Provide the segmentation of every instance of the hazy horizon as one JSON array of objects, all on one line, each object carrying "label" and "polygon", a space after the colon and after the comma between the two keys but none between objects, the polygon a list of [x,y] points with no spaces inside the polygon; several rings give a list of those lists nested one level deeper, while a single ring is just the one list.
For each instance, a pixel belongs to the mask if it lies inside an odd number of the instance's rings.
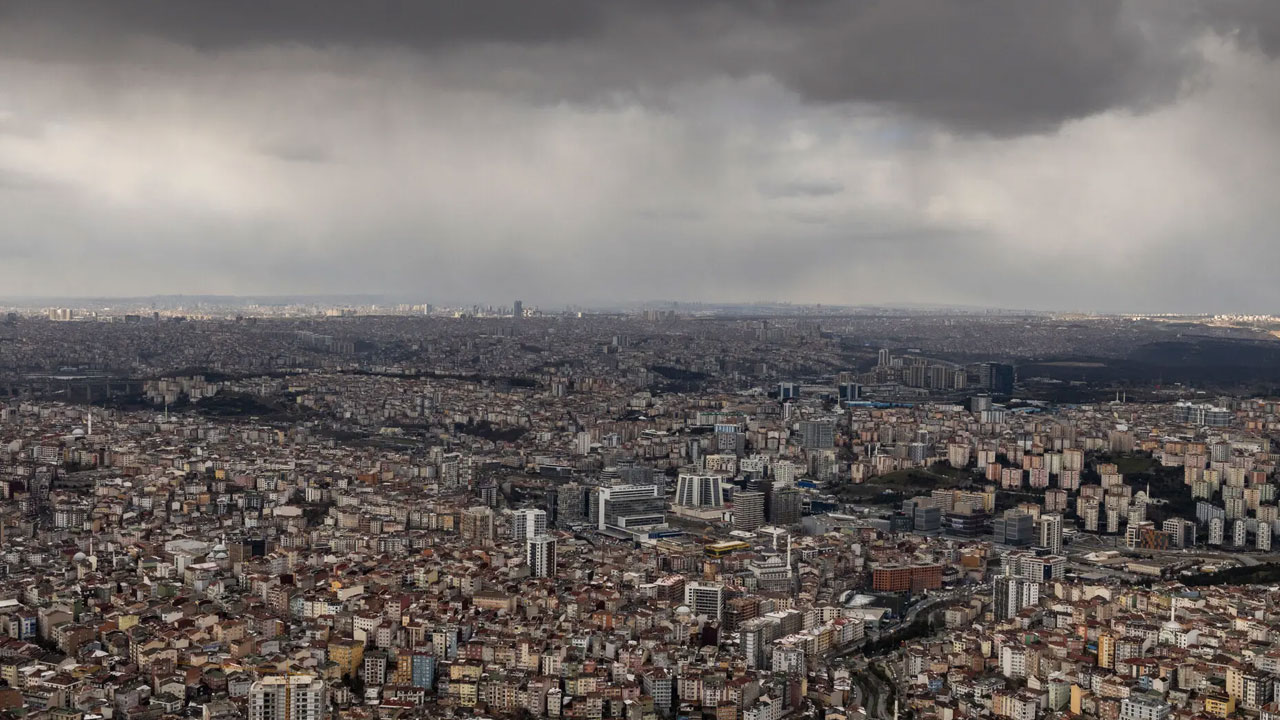
[{"label": "hazy horizon", "polygon": [[781,300],[758,299],[738,302],[680,299],[621,299],[609,302],[540,304],[523,298],[501,299],[439,299],[409,295],[351,292],[345,293],[313,293],[269,294],[166,293],[153,295],[35,296],[0,296],[0,307],[18,307],[32,310],[63,306],[91,309],[90,302],[106,305],[137,306],[150,302],[163,301],[174,303],[186,300],[195,305],[225,302],[233,305],[268,304],[312,304],[330,308],[396,305],[431,305],[441,309],[474,307],[510,309],[512,300],[521,300],[526,311],[539,310],[558,312],[569,309],[606,311],[625,310],[686,308],[730,308],[771,307],[805,309],[830,308],[837,311],[871,311],[878,310],[912,312],[947,311],[961,313],[1031,313],[1043,315],[1154,316],[1271,315],[1267,312],[1234,311],[1218,312],[1203,311],[1155,312],[1116,310],[1095,310],[1025,306],[970,305],[954,303],[929,303],[895,302],[850,304],[828,303],[804,303]]}]

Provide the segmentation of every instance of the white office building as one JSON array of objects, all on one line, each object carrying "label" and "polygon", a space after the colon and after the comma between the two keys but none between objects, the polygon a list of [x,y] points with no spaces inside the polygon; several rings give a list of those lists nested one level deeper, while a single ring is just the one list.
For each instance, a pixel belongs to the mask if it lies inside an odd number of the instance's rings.
[{"label": "white office building", "polygon": [[548,525],[547,514],[543,509],[522,509],[514,511],[512,518],[511,533],[513,540],[525,540],[540,535],[546,534]]},{"label": "white office building", "polygon": [[613,529],[633,531],[658,527],[665,524],[666,501],[661,487],[656,485],[619,485],[599,488],[596,498],[595,521],[599,530]]},{"label": "white office building", "polygon": [[695,615],[703,615],[718,620],[722,618],[724,589],[722,585],[707,583],[690,582],[685,585],[685,603]]}]

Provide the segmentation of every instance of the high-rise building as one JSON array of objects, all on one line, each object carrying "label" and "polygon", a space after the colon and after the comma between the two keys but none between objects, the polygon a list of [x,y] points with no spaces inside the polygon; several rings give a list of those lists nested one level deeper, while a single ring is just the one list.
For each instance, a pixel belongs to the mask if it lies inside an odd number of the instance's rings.
[{"label": "high-rise building", "polygon": [[862,385],[858,383],[850,382],[838,384],[838,398],[843,402],[853,402],[862,399]]},{"label": "high-rise building", "polygon": [[681,473],[677,479],[677,486],[674,504],[688,507],[723,507],[724,501],[723,476],[717,475],[700,475]]},{"label": "high-rise building", "polygon": [[1060,488],[1046,490],[1044,503],[1045,511],[1051,513],[1059,513],[1067,509],[1068,505],[1068,492]]},{"label": "high-rise building", "polygon": [[1233,525],[1233,545],[1238,548],[1244,547],[1247,539],[1247,528],[1246,521],[1242,519],[1236,519]]},{"label": "high-rise building", "polygon": [[1014,509],[1005,511],[1002,515],[996,518],[993,524],[994,539],[995,543],[1017,546],[1031,545],[1035,536],[1035,521],[1032,515],[1023,511]]},{"label": "high-rise building", "polygon": [[1100,532],[1100,511],[1098,503],[1090,497],[1091,502],[1085,503],[1082,512],[1080,513],[1083,518],[1086,532],[1095,533]]},{"label": "high-rise building", "polygon": [[920,532],[934,532],[940,530],[942,523],[942,508],[935,505],[927,505],[921,504],[914,507],[912,514],[912,526],[915,531]]},{"label": "high-rise building", "polygon": [[1106,531],[1109,533],[1118,533],[1120,528],[1120,513],[1118,508],[1113,507],[1106,509]]},{"label": "high-rise building", "polygon": [[476,545],[488,546],[493,544],[494,536],[494,518],[492,508],[478,506],[464,510],[461,515],[459,527],[459,532],[462,539]]},{"label": "high-rise building", "polygon": [[548,525],[547,513],[540,509],[527,508],[514,511],[512,518],[511,535],[513,539],[522,541],[546,533]]},{"label": "high-rise building", "polygon": [[593,520],[599,530],[614,529],[629,531],[652,528],[664,525],[666,505],[665,498],[661,487],[657,485],[618,485],[599,488],[595,495]]},{"label": "high-rise building", "polygon": [[1272,534],[1270,524],[1263,522],[1257,524],[1256,533],[1256,548],[1261,551],[1270,551],[1272,542]]},{"label": "high-rise building", "polygon": [[800,490],[792,486],[775,487],[771,491],[772,498],[769,504],[770,515],[769,519],[773,524],[782,525],[792,525],[800,522],[802,513],[802,500]]},{"label": "high-rise building", "polygon": [[414,652],[411,662],[411,685],[428,690],[434,689],[434,684],[436,660],[435,656],[424,652]]},{"label": "high-rise building", "polygon": [[585,518],[584,510],[586,506],[584,499],[586,489],[573,481],[552,488],[547,492],[548,516],[549,523],[559,528],[566,528],[573,524],[582,522]]},{"label": "high-rise building", "polygon": [[261,678],[250,686],[248,697],[248,720],[319,720],[327,714],[327,689],[324,681],[311,675],[300,675],[278,676],[273,675]]},{"label": "high-rise building", "polygon": [[724,588],[721,584],[692,582],[685,585],[685,603],[695,615],[704,615],[718,621],[722,618]]},{"label": "high-rise building", "polygon": [[487,478],[478,482],[476,486],[476,493],[478,498],[483,505],[490,507],[494,507],[497,505],[498,491],[497,483],[492,479]]},{"label": "high-rise building", "polygon": [[1063,521],[1061,515],[1053,514],[1047,514],[1041,516],[1038,522],[1038,543],[1040,547],[1048,548],[1051,554],[1058,555],[1062,554],[1063,538]]},{"label": "high-rise building", "polygon": [[619,482],[610,484],[637,485],[654,485],[654,468],[646,465],[630,464],[620,464],[616,469]]},{"label": "high-rise building", "polygon": [[1196,502],[1196,515],[1199,522],[1207,523],[1216,517],[1225,520],[1226,514],[1224,509],[1203,500]]},{"label": "high-rise building", "polygon": [[955,507],[948,511],[944,505],[943,524],[945,533],[959,537],[972,538],[987,534],[991,529],[991,517],[980,505],[976,506],[970,503],[956,503]]},{"label": "high-rise building", "polygon": [[807,449],[826,449],[834,447],[835,437],[835,423],[828,421],[809,421],[800,421],[799,426],[802,446]]},{"label": "high-rise building", "polygon": [[1013,392],[1013,366],[1000,363],[983,363],[978,366],[978,385],[998,395],[1007,395]]},{"label": "high-rise building", "polygon": [[1102,633],[1098,635],[1097,646],[1097,662],[1098,666],[1105,669],[1114,668],[1116,638],[1108,633]]},{"label": "high-rise building", "polygon": [[529,538],[525,541],[526,547],[526,558],[532,577],[554,577],[556,573],[556,542],[555,538],[545,533],[541,533]]},{"label": "high-rise building", "polygon": [[520,319],[524,317],[523,304],[521,300],[515,300],[513,304],[513,317],[516,319]]},{"label": "high-rise building", "polygon": [[1018,558],[1017,575],[1023,579],[1042,581],[1049,581],[1059,579],[1065,576],[1067,558],[1060,555],[1038,555],[1023,553]]},{"label": "high-rise building", "polygon": [[1004,620],[1015,616],[1024,608],[1036,605],[1039,601],[1039,594],[1040,584],[1035,581],[1025,580],[1011,576],[1001,576],[996,579],[994,585],[994,612],[996,620]]},{"label": "high-rise building", "polygon": [[772,463],[770,470],[776,483],[784,485],[793,483],[799,474],[799,469],[796,464],[789,460],[778,460]]},{"label": "high-rise building", "polygon": [[1194,522],[1179,518],[1170,518],[1163,521],[1162,529],[1169,537],[1174,547],[1187,548],[1195,545],[1195,530],[1196,526]]},{"label": "high-rise building", "polygon": [[742,491],[734,494],[733,507],[733,525],[735,530],[752,531],[764,525],[764,494],[756,491]]},{"label": "high-rise building", "polygon": [[1224,531],[1225,521],[1224,517],[1211,517],[1209,521],[1208,540],[1209,545],[1222,545],[1224,540]]},{"label": "high-rise building", "polygon": [[739,630],[740,644],[748,669],[757,669],[770,666],[770,653],[773,641],[778,638],[781,631],[779,619],[772,617],[756,617],[744,622]]},{"label": "high-rise building", "polygon": [[1225,408],[1217,407],[1210,404],[1194,404],[1187,401],[1180,401],[1174,405],[1174,415],[1175,421],[1185,424],[1195,426],[1224,427],[1229,425],[1233,415],[1231,411]]}]

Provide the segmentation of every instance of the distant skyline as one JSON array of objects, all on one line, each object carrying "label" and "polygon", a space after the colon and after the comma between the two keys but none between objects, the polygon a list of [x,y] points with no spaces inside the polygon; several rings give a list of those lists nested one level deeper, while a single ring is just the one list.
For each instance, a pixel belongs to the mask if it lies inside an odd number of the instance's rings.
[{"label": "distant skyline", "polygon": [[[260,294],[238,295],[201,294],[192,293],[145,296],[0,296],[0,309],[16,308],[28,311],[40,311],[57,308],[71,308],[89,311],[108,309],[115,311],[134,311],[150,306],[161,309],[268,306],[285,307],[297,305],[310,305],[326,309],[376,307],[390,310],[393,306],[433,306],[437,310],[479,308],[489,310],[511,310],[514,302],[495,299],[444,299],[402,295],[382,295],[365,293],[266,295]],[[787,309],[857,314],[884,312],[911,314],[952,313],[967,315],[987,313],[1013,315],[1024,313],[1043,315],[1093,315],[1102,317],[1149,316],[1189,317],[1271,315],[1263,312],[1192,312],[1096,311],[1075,309],[969,305],[949,303],[876,303],[852,304],[824,303],[798,303],[782,300],[763,300],[729,302],[694,300],[651,299],[594,303],[560,303],[543,305],[525,302],[523,308],[527,312],[559,313],[570,310],[599,312],[638,311],[645,309],[699,311],[718,310]]]},{"label": "distant skyline", "polygon": [[160,0],[6,0],[0,14],[0,297],[377,294],[411,297],[523,299],[526,307],[621,305],[665,297],[688,302],[907,306],[911,304],[1126,313],[1280,313],[1280,242],[1280,3],[1273,0],[1094,0],[1036,3],[1019,0],[707,1],[472,0],[468,2],[307,0],[213,3]]}]

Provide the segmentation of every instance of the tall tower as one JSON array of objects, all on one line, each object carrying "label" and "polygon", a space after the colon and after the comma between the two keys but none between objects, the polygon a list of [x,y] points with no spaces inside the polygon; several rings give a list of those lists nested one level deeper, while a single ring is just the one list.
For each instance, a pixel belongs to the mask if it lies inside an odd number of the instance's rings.
[{"label": "tall tower", "polygon": [[526,539],[526,559],[529,566],[531,575],[535,577],[554,577],[556,573],[557,556],[556,541],[552,536],[544,533]]},{"label": "tall tower", "polygon": [[513,317],[518,320],[524,317],[523,305],[521,300],[515,300],[513,304]]},{"label": "tall tower", "polygon": [[1063,536],[1063,527],[1061,514],[1046,514],[1039,519],[1039,535],[1038,542],[1039,546],[1048,548],[1052,554],[1058,555],[1062,554]]},{"label": "tall tower", "polygon": [[735,493],[733,500],[734,507],[733,520],[734,529],[751,532],[755,530],[764,524],[764,494],[756,491],[742,491]]}]

